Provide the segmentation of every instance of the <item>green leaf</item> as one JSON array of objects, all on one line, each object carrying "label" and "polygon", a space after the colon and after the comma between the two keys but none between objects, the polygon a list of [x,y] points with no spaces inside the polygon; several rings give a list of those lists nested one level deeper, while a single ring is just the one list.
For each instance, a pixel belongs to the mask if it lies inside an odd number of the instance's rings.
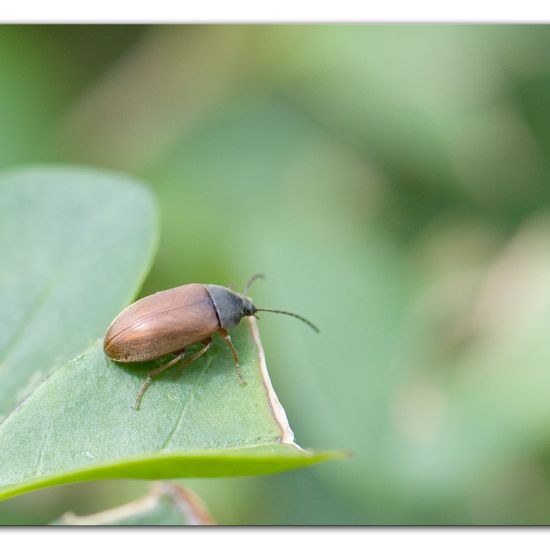
[{"label": "green leaf", "polygon": [[239,386],[230,352],[223,340],[216,338],[212,350],[174,379],[173,368],[154,381],[143,397],[140,411],[131,406],[151,364],[121,366],[106,359],[99,339],[72,361],[65,362],[104,332],[108,324],[133,293],[147,263],[153,246],[152,206],[142,189],[102,173],[65,170],[15,172],[0,181],[2,228],[0,240],[8,249],[8,270],[2,273],[0,288],[0,311],[13,335],[4,339],[1,369],[8,388],[1,386],[0,401],[7,415],[0,425],[0,500],[33,489],[70,482],[126,477],[153,479],[184,477],[253,475],[293,469],[343,455],[336,453],[310,453],[296,446],[286,416],[271,387],[255,319],[243,324],[232,333],[248,386]]},{"label": "green leaf", "polygon": [[152,488],[149,494],[137,500],[118,507],[87,516],[78,516],[69,512],[51,524],[56,525],[79,525],[83,526],[98,525],[212,525],[214,522],[205,506],[195,493],[179,485],[170,483],[156,483]]},{"label": "green leaf", "polygon": [[97,170],[68,167],[38,167],[7,172],[0,177],[0,248],[2,255],[0,274],[0,365],[0,419],[7,415],[54,368],[64,364],[88,347],[102,334],[111,320],[134,296],[149,268],[156,245],[156,216],[153,198],[147,189],[125,176]]},{"label": "green leaf", "polygon": [[277,472],[308,465],[338,456],[338,453],[313,453],[302,450],[295,444],[283,410],[271,388],[258,337],[256,322],[252,319],[242,324],[232,333],[247,386],[241,386],[235,373],[230,351],[219,338],[208,355],[189,366],[178,379],[169,371],[154,381],[145,394],[139,411],[132,407],[148,366],[120,366],[105,358],[100,340],[78,358],[57,370],[0,425],[0,445],[3,467],[0,473],[0,500],[29,490],[61,483],[125,477],[150,479],[254,475]]}]

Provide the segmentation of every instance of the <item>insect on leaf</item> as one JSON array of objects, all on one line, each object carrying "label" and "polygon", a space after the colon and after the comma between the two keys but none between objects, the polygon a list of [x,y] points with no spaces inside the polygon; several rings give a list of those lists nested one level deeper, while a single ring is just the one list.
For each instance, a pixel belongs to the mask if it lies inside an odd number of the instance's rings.
[{"label": "insect on leaf", "polygon": [[283,409],[272,389],[255,318],[250,318],[231,333],[248,385],[239,385],[229,348],[216,335],[213,348],[175,379],[173,369],[158,377],[145,394],[139,411],[131,406],[151,364],[125,365],[112,363],[103,352],[102,337],[110,321],[134,294],[151,261],[155,240],[154,206],[150,194],[139,185],[123,177],[102,172],[70,168],[49,168],[17,171],[0,178],[0,242],[9,260],[0,276],[0,315],[7,330],[0,339],[0,369],[4,381],[0,389],[0,408],[4,417],[0,425],[0,500],[32,489],[71,482],[128,477],[151,479],[251,475],[283,471],[342,456],[341,452],[314,453],[296,446]]}]

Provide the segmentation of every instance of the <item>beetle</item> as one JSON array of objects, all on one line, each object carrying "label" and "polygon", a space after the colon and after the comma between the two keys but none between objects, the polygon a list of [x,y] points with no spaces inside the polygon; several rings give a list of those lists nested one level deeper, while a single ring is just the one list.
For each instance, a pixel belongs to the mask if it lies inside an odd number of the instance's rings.
[{"label": "beetle", "polygon": [[[181,362],[176,372],[176,377],[187,366],[207,352],[212,347],[212,334],[217,333],[225,340],[231,351],[237,375],[241,385],[246,385],[240,369],[238,356],[228,331],[237,325],[243,317],[256,315],[260,311],[278,313],[292,316],[304,322],[317,332],[318,328],[304,317],[287,311],[265,308],[257,308],[245,294],[254,280],[264,276],[256,273],[248,282],[241,295],[225,287],[213,284],[192,283],[165,290],[140,299],[123,310],[111,323],[104,337],[104,351],[108,358],[120,363],[129,363],[149,361],[161,358],[170,354],[177,354],[170,361],[148,372],[145,380],[138,393],[134,407],[137,410],[144,393],[151,383],[152,379],[174,365]],[[202,343],[203,347],[183,362],[187,347],[197,343]]]}]

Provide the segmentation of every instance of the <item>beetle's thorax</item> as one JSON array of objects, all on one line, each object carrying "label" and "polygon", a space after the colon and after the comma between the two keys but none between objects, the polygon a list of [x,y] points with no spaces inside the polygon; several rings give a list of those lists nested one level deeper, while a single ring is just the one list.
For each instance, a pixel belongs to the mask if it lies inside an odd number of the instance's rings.
[{"label": "beetle's thorax", "polygon": [[239,323],[243,316],[255,315],[256,309],[253,303],[247,298],[234,292],[223,286],[206,284],[204,286],[208,292],[212,300],[221,327],[225,329],[231,329]]}]

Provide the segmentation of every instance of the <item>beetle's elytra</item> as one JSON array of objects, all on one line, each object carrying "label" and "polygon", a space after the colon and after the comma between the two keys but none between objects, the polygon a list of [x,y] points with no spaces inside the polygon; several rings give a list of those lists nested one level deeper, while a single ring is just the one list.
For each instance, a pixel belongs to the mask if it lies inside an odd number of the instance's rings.
[{"label": "beetle's elytra", "polygon": [[[241,374],[237,354],[228,331],[239,323],[242,317],[255,315],[259,311],[267,311],[294,316],[308,324],[318,332],[318,328],[301,316],[281,310],[258,308],[243,294],[239,294],[219,285],[193,283],[162,291],[138,300],[120,313],[110,325],[104,339],[104,352],[113,361],[127,363],[149,361],[175,353],[176,357],[165,364],[149,372],[138,394],[135,405],[137,410],[142,396],[153,378],[184,359],[186,347],[199,342],[204,344],[203,348],[181,363],[175,375],[179,375],[183,367],[191,363],[209,350],[212,344],[211,336],[217,332],[227,343],[232,353],[237,374],[242,385],[246,384]],[[250,287],[251,282],[261,275],[256,275],[249,282],[246,288]]]}]

